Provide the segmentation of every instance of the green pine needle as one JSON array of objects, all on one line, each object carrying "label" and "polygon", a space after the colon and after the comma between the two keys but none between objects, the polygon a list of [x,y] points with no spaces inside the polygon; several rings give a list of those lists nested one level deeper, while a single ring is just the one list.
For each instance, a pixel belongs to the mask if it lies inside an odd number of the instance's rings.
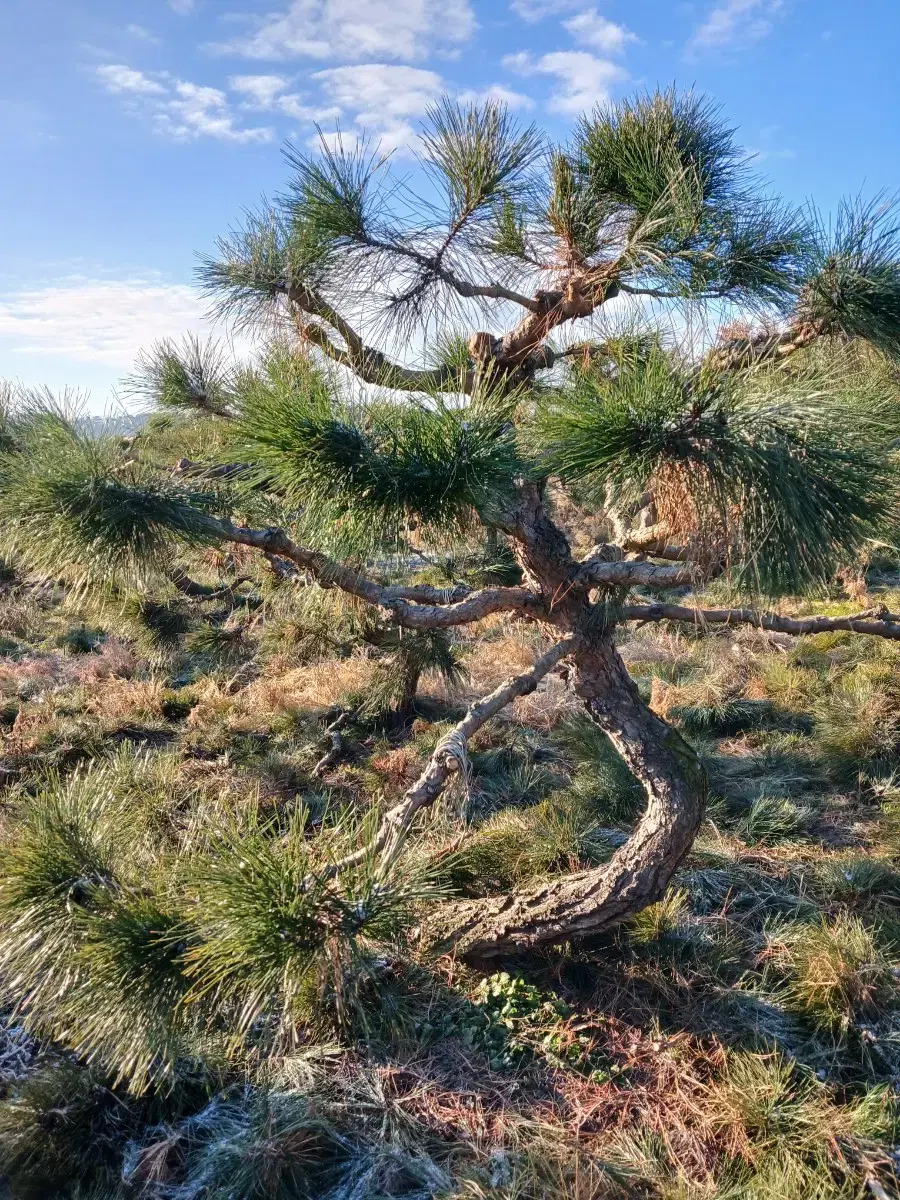
[{"label": "green pine needle", "polygon": [[800,319],[824,324],[826,332],[864,340],[893,356],[900,356],[900,224],[897,201],[879,196],[871,202],[843,202],[832,231],[820,227],[809,276],[802,293],[798,315]]},{"label": "green pine needle", "polygon": [[255,327],[270,320],[279,299],[293,284],[315,285],[325,278],[331,262],[331,245],[328,238],[310,224],[292,220],[289,213],[274,208],[266,208],[258,212],[247,212],[243,225],[217,241],[218,255],[201,257],[198,277],[205,294],[214,299],[221,313],[230,319],[237,328]]},{"label": "green pine needle", "polygon": [[630,285],[686,299],[729,297],[740,303],[787,305],[796,295],[798,279],[809,247],[808,223],[789,208],[759,195],[746,169],[746,159],[715,105],[693,93],[679,94],[672,90],[622,101],[583,118],[577,130],[575,162],[578,166],[570,187],[584,233],[570,238],[584,253],[602,236],[615,243],[627,228],[625,255]]},{"label": "green pine needle", "polygon": [[347,146],[339,134],[335,146],[320,132],[318,153],[315,157],[290,148],[285,151],[286,160],[294,171],[287,208],[295,231],[305,230],[324,244],[345,245],[364,244],[384,233],[376,227],[381,208],[378,184],[387,159],[378,149],[373,149],[368,139],[351,137]]},{"label": "green pine needle", "polygon": [[608,502],[607,489],[622,500],[634,500],[666,464],[678,466],[695,503],[704,532],[722,528],[740,588],[757,593],[797,592],[827,579],[875,533],[894,501],[895,485],[885,437],[884,402],[878,395],[853,395],[853,385],[815,373],[769,372],[690,383],[677,361],[660,351],[619,361],[615,371],[586,372],[573,377],[572,386],[536,418],[537,437],[544,450],[546,468],[588,489],[599,503]]},{"label": "green pine needle", "polygon": [[215,341],[201,342],[197,336],[188,334],[178,346],[170,339],[161,340],[139,355],[134,374],[126,379],[124,388],[128,395],[162,409],[186,409],[219,416],[227,416],[232,398],[232,380],[225,348]]},{"label": "green pine needle", "polygon": [[201,941],[187,954],[194,1003],[210,997],[216,1006],[232,1013],[235,1036],[246,1036],[263,1014],[282,1021],[282,1037],[291,1043],[298,1025],[332,1011],[337,1022],[365,1017],[362,1004],[373,958],[389,949],[412,919],[417,903],[444,895],[439,884],[427,873],[384,860],[375,850],[376,813],[372,812],[361,828],[345,826],[331,833],[331,848],[337,858],[363,847],[368,849],[361,864],[330,878],[322,872],[304,834],[302,813],[285,838],[276,839],[262,826],[221,829],[210,856],[197,866],[192,879],[200,917]]},{"label": "green pine needle", "polygon": [[498,205],[501,210],[528,186],[528,173],[543,151],[544,138],[534,126],[521,129],[504,104],[497,102],[463,105],[448,97],[428,109],[421,140],[423,162],[439,180],[448,196],[450,229],[457,229],[464,222],[476,217],[492,218]]},{"label": "green pine needle", "polygon": [[434,530],[453,531],[470,526],[474,516],[502,500],[519,465],[506,405],[473,404],[466,408],[453,408],[438,400],[429,408],[389,402],[345,403],[335,396],[332,380],[309,363],[295,357],[289,369],[279,359],[245,387],[236,434],[241,455],[255,467],[256,477],[291,506],[303,509],[306,523],[322,539],[342,539],[368,545],[394,541],[411,520]]},{"label": "green pine needle", "polygon": [[178,1004],[187,987],[180,964],[187,936],[179,916],[121,877],[116,852],[128,842],[128,815],[105,785],[102,769],[73,778],[67,785],[55,778],[41,794],[30,799],[14,840],[7,847],[0,882],[0,968],[23,1019],[35,1030],[65,1042],[88,1060],[98,1059],[137,1092],[172,1073],[184,1046]]},{"label": "green pine needle", "polygon": [[649,218],[669,199],[672,187],[684,179],[691,182],[701,203],[720,201],[731,195],[743,156],[734,141],[734,131],[721,120],[717,105],[692,93],[678,94],[672,90],[662,93],[648,94],[605,107],[582,119],[577,132],[577,146],[583,169],[595,193]]},{"label": "green pine needle", "polygon": [[55,576],[69,572],[84,581],[122,580],[139,581],[165,569],[171,558],[174,539],[196,543],[215,540],[215,530],[208,520],[210,497],[162,483],[141,465],[124,462],[116,439],[91,436],[58,411],[43,407],[30,414],[20,427],[21,449],[0,458],[0,516],[3,548],[21,557],[32,570]]},{"label": "green pine needle", "polygon": [[466,677],[459,650],[445,630],[400,631],[390,630],[384,640],[392,640],[397,646],[388,659],[378,663],[373,677],[355,708],[359,716],[365,719],[377,719],[391,712],[402,712],[414,702],[420,678],[427,673],[438,674],[449,689],[459,687]]}]

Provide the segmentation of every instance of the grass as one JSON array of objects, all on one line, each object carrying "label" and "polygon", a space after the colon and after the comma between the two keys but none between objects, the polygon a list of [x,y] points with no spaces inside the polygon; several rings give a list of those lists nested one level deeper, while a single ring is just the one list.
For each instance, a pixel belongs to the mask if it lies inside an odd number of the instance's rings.
[{"label": "grass", "polygon": [[741,817],[737,825],[738,834],[751,844],[775,843],[801,836],[806,832],[812,811],[809,807],[796,803],[788,798],[763,794],[755,798]]},{"label": "grass", "polygon": [[[295,598],[261,576],[253,615],[165,594],[91,605],[11,579],[0,595],[3,802],[0,806],[0,1009],[0,1168],[11,1197],[107,1200],[310,1197],[332,1200],[607,1200],[835,1200],[897,1194],[895,1082],[900,1075],[900,800],[895,647],[841,633],[794,642],[757,633],[638,631],[621,647],[641,690],[698,748],[712,784],[709,813],[691,855],[665,898],[602,940],[477,971],[448,957],[431,961],[416,938],[421,913],[445,895],[491,896],[605,861],[626,838],[643,806],[640,790],[605,738],[552,682],[477,735],[468,785],[420,822],[404,858],[380,874],[373,858],[331,880],[321,866],[366,842],[381,810],[401,796],[463,705],[533,659],[531,636],[494,618],[452,648],[467,676],[423,675],[414,711],[387,722],[360,718],[344,727],[342,754],[321,779],[314,776],[324,728],[347,695],[366,695],[386,658],[360,643],[356,615],[320,595]],[[198,552],[188,574],[214,588],[223,564]]]},{"label": "grass", "polygon": [[766,954],[784,976],[784,995],[787,1005],[825,1027],[847,1029],[856,1022],[890,1010],[900,1002],[891,948],[879,939],[878,932],[858,917],[841,912],[832,922],[824,919],[813,924],[793,923],[785,927],[776,927],[770,932]]}]

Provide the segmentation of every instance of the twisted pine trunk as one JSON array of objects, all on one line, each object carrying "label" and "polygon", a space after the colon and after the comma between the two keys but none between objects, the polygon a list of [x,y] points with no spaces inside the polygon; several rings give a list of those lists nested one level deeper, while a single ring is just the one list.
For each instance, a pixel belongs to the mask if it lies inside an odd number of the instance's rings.
[{"label": "twisted pine trunk", "polygon": [[[646,564],[626,564],[624,575],[597,572],[574,560],[565,534],[546,511],[542,484],[524,479],[517,487],[515,503],[503,516],[503,525],[523,572],[526,587],[488,590],[451,603],[443,593],[435,598],[429,589],[388,588],[362,577],[357,572],[292,543],[281,530],[252,531],[221,521],[222,534],[231,540],[290,558],[294,563],[371,604],[386,606],[407,628],[442,628],[477,620],[494,611],[514,611],[522,618],[539,622],[555,643],[531,671],[516,677],[474,706],[454,733],[463,741],[515,697],[526,693],[565,656],[572,662],[572,685],[593,720],[602,728],[644,789],[648,806],[630,839],[608,863],[505,896],[445,905],[427,924],[425,935],[432,943],[452,943],[462,955],[477,960],[602,933],[660,898],[691,845],[702,818],[706,783],[696,755],[678,733],[645,706],[616,649],[610,617],[616,614],[616,596],[626,596],[629,584],[655,579],[665,569]],[[379,834],[379,848],[397,852],[416,812],[435,801],[458,755],[445,744],[440,743],[424,773],[396,809],[389,812]],[[358,852],[330,868],[330,874],[361,860]],[[595,583],[602,595],[592,599]]]},{"label": "twisted pine trunk", "polygon": [[453,946],[461,956],[477,961],[602,933],[661,898],[673,875],[691,847],[703,816],[705,778],[697,756],[680,735],[645,705],[614,646],[611,633],[605,633],[583,645],[574,656],[574,688],[585,703],[588,714],[608,736],[646,792],[647,807],[629,842],[620,848],[609,863],[503,896],[446,905],[429,930],[429,938]]}]

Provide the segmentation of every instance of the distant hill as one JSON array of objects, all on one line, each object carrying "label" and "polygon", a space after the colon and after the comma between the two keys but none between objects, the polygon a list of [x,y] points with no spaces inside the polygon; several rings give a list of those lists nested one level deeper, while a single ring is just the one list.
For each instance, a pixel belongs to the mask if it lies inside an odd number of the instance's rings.
[{"label": "distant hill", "polygon": [[134,414],[124,413],[113,415],[91,415],[80,417],[77,422],[78,427],[93,435],[114,434],[125,436],[137,432],[151,415],[148,411]]}]

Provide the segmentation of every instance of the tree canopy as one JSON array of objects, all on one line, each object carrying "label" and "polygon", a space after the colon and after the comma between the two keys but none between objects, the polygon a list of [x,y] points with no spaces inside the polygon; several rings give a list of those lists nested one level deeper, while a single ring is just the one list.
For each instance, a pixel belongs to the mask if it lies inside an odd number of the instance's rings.
[{"label": "tree canopy", "polygon": [[[421,193],[375,145],[324,141],[316,154],[288,150],[289,183],[282,197],[247,217],[202,264],[201,281],[221,315],[267,339],[254,361],[232,366],[217,347],[162,342],[142,356],[131,389],[201,449],[201,458],[163,467],[141,451],[141,435],[126,447],[93,438],[46,404],[28,402],[9,419],[0,465],[0,508],[4,545],[36,569],[147,587],[155,573],[173,577],[183,545],[235,544],[261,551],[275,572],[336,589],[377,608],[391,625],[420,632],[450,629],[498,613],[540,625],[553,643],[533,667],[475,705],[377,835],[376,846],[393,854],[418,809],[434,801],[474,730],[566,659],[572,688],[645,788],[649,808],[631,840],[609,864],[539,894],[508,897],[492,910],[453,911],[447,927],[466,952],[484,955],[599,931],[661,894],[699,825],[704,785],[691,750],[641,701],[615,649],[615,628],[630,621],[738,623],[802,633],[804,622],[759,610],[762,602],[820,587],[874,543],[896,535],[900,239],[893,206],[882,198],[845,203],[833,223],[768,197],[716,107],[699,97],[668,92],[637,97],[583,116],[566,147],[552,147],[534,127],[521,128],[502,105],[443,102],[430,111],[419,142]],[[445,588],[416,578],[416,554],[486,546],[506,552],[514,578],[485,587],[461,577]],[[558,509],[562,492],[600,517],[604,534],[587,553],[574,554]],[[900,619],[883,610],[806,619],[808,630],[845,628],[900,639]],[[713,580],[735,608],[672,603]]]}]

